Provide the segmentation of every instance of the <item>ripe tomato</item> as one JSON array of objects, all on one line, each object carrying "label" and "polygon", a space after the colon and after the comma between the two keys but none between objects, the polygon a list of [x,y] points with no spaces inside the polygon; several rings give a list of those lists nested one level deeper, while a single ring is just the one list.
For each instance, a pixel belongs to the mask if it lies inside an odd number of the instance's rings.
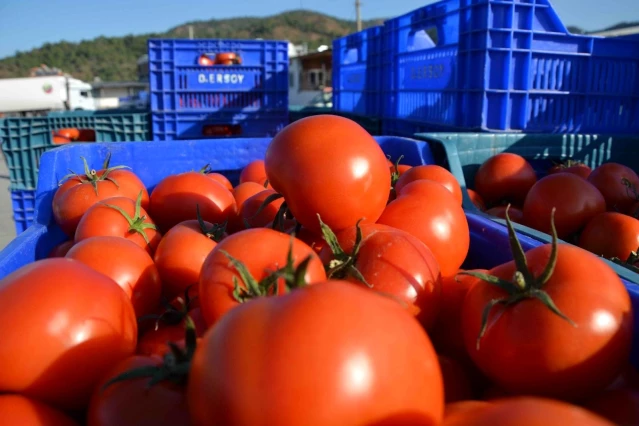
[{"label": "ripe tomato", "polygon": [[236,211],[235,201],[230,191],[222,184],[198,172],[186,172],[180,174],[168,176],[161,181],[152,192],[150,199],[150,212],[158,227],[165,232],[177,224],[187,220],[197,219],[197,209],[198,205],[202,219],[211,223],[220,224],[228,220],[230,215]]},{"label": "ripe tomato", "polygon": [[[171,350],[170,349],[167,342],[179,343],[185,339],[185,333],[184,314],[180,315],[178,310],[174,315],[165,315],[159,319],[157,329],[154,327],[144,333],[138,341],[137,350],[137,354],[141,355],[162,357]],[[193,308],[187,313],[195,325],[196,333],[196,337],[200,337],[206,332],[207,327],[202,316],[200,308]]]},{"label": "ripe tomato", "polygon": [[451,358],[445,356],[439,355],[438,358],[442,374],[444,386],[445,400],[446,404],[458,401],[470,400],[474,397],[470,380],[462,365]]},{"label": "ripe tomato", "polygon": [[[362,240],[356,248],[357,232],[356,227],[348,228],[342,231],[336,236],[327,230],[324,238],[331,241],[320,254],[326,265],[332,265],[328,271],[336,278],[341,278],[357,284],[363,285],[361,278],[376,291],[396,299],[427,329],[431,328],[438,314],[441,296],[441,278],[438,264],[431,250],[417,238],[407,232],[384,225],[376,224],[365,224],[360,227]],[[341,248],[335,253],[330,249],[336,245]],[[353,272],[354,267],[360,274]]]},{"label": "ripe tomato", "polygon": [[263,207],[263,205],[268,198],[278,194],[272,189],[266,189],[248,198],[242,205],[240,209],[240,214],[243,224],[243,229],[245,229],[247,223],[250,228],[264,227],[275,219],[280,208],[284,202],[283,198],[276,199]]},{"label": "ripe tomato", "polygon": [[201,223],[196,220],[189,220],[176,225],[168,231],[162,239],[155,253],[154,261],[163,283],[163,295],[169,300],[182,295],[187,288],[191,286],[197,287],[202,266],[206,258],[217,244],[217,240],[222,239],[224,234],[220,233],[221,229],[208,222]]},{"label": "ripe tomato", "polygon": [[552,209],[556,207],[555,224],[559,238],[565,238],[582,229],[594,216],[605,211],[605,200],[599,191],[587,181],[573,174],[559,173],[544,177],[533,186],[528,194],[523,208],[524,222],[527,226],[549,234],[551,230],[550,222]]},{"label": "ripe tomato", "polygon": [[475,176],[475,189],[482,197],[488,205],[492,205],[499,204],[503,202],[510,203],[519,206],[523,203],[527,193],[537,181],[537,177],[535,171],[526,159],[517,154],[504,152],[496,155],[490,158],[480,166]]},{"label": "ripe tomato", "polygon": [[312,248],[315,252],[320,253],[326,245],[326,242],[323,237],[319,234],[312,232],[306,228],[302,227],[293,235],[302,241]]},{"label": "ripe tomato", "polygon": [[217,54],[216,53],[215,62],[216,64],[221,65],[229,65],[239,63],[237,64],[241,63],[241,61],[239,57],[236,53],[230,52],[222,52]]},{"label": "ripe tomato", "polygon": [[37,261],[23,267],[8,275],[0,281],[0,325],[3,343],[0,347],[0,359],[4,369],[0,377],[0,393],[16,393],[45,402],[62,409],[82,409],[88,401],[89,395],[103,374],[116,363],[135,352],[137,327],[133,309],[126,295],[113,280],[72,259],[55,258]]},{"label": "ripe tomato", "polygon": [[54,247],[51,251],[48,256],[49,258],[64,257],[72,246],[73,246],[74,242],[73,240],[68,240]]},{"label": "ripe tomato", "polygon": [[[511,393],[547,396],[568,399],[578,398],[602,390],[624,369],[628,358],[632,336],[632,311],[628,292],[615,272],[597,256],[572,245],[560,244],[556,247],[556,263],[552,270],[551,244],[546,244],[516,256],[526,260],[530,273],[522,266],[522,287],[508,284],[513,278],[517,269],[513,261],[495,267],[489,273],[513,291],[510,295],[498,286],[479,280],[468,292],[463,304],[462,324],[466,349],[479,368],[499,386]],[[484,333],[480,341],[484,312],[491,306]],[[552,300],[558,311],[554,313],[543,301],[546,297]],[[583,181],[580,177],[567,174],[556,174],[567,176]],[[540,278],[545,274],[547,280]]]},{"label": "ripe tomato", "polygon": [[53,138],[53,144],[56,145],[61,145],[70,143],[71,141],[70,139],[62,136],[56,135],[54,135]]},{"label": "ripe tomato", "polygon": [[445,409],[444,421],[441,425],[450,426],[470,426],[468,422],[468,413],[485,408],[491,405],[491,402],[483,401],[468,400],[464,401],[460,401],[446,404]]},{"label": "ripe tomato", "polygon": [[206,173],[206,176],[220,183],[230,191],[233,191],[233,186],[229,180],[223,175],[219,173]]},{"label": "ripe tomato", "polygon": [[236,211],[230,215],[227,229],[232,233],[239,231],[244,229],[244,224],[241,215],[242,206],[247,199],[265,190],[264,186],[254,182],[249,182],[240,183],[233,191],[233,195],[236,203]]},{"label": "ripe tomato", "polygon": [[63,128],[56,131],[55,130],[55,135],[63,137],[73,141],[77,140],[80,136],[80,131],[76,128]]},{"label": "ripe tomato", "polygon": [[549,174],[562,173],[569,173],[574,174],[587,180],[592,171],[590,167],[582,163],[576,162],[569,162],[566,164],[561,164],[553,166],[549,171]]},{"label": "ripe tomato", "polygon": [[116,167],[108,168],[109,157],[107,159],[103,169],[98,171],[90,170],[85,161],[85,176],[75,174],[59,186],[53,198],[52,207],[54,219],[67,236],[73,238],[80,219],[91,206],[102,200],[114,197],[125,197],[135,201],[142,191],[141,207],[147,209],[149,201],[149,197],[145,187],[138,177],[131,171]]},{"label": "ripe tomato", "polygon": [[114,280],[124,291],[131,301],[138,318],[154,312],[160,302],[162,285],[158,271],[152,259],[146,251],[134,243],[123,238],[107,236],[99,236],[83,240],[73,246],[66,255],[67,258],[74,259],[79,261]]},{"label": "ripe tomato", "polygon": [[0,396],[0,413],[2,413],[2,424],[6,425],[33,426],[78,426],[78,424],[61,411],[35,400],[19,395],[4,394]]},{"label": "ripe tomato", "polygon": [[460,412],[444,421],[443,426],[546,426],[551,425],[574,426],[612,426],[614,425],[601,417],[580,407],[568,403],[550,399],[531,397],[520,397],[508,398],[492,401],[486,406],[479,405],[473,408]]},{"label": "ripe tomato", "polygon": [[[466,275],[454,275],[442,279],[440,310],[435,325],[429,334],[438,352],[447,355],[457,358],[465,358],[467,354],[464,346],[463,333],[461,321],[461,316],[464,299],[468,291],[480,279]],[[486,270],[473,270],[476,272],[489,272]]]},{"label": "ripe tomato", "polygon": [[623,214],[614,212],[606,212],[593,217],[588,223],[580,235],[579,246],[593,253],[607,258],[611,258],[615,257],[623,261],[627,260],[632,252],[636,252],[639,247],[639,220]]},{"label": "ripe tomato", "polygon": [[462,201],[462,193],[461,188],[454,175],[444,168],[437,165],[422,165],[420,166],[413,167],[402,175],[396,183],[395,188],[398,194],[401,194],[403,188],[408,184],[415,181],[424,179],[433,181],[441,184],[451,192],[461,205]]},{"label": "ripe tomato", "polygon": [[265,164],[264,160],[254,160],[245,167],[241,171],[239,180],[240,184],[248,182],[253,182],[262,186],[262,190],[266,188],[271,186],[266,184],[268,179],[265,168]]},{"label": "ripe tomato", "polygon": [[128,379],[111,384],[104,388],[108,381],[132,369],[156,367],[161,365],[162,361],[159,357],[132,356],[117,364],[103,379],[101,383],[94,391],[90,402],[87,419],[87,426],[131,426],[144,425],[167,426],[189,426],[190,423],[184,386],[166,381],[148,387],[149,378],[136,378]]},{"label": "ripe tomato", "polygon": [[467,191],[470,199],[473,203],[480,211],[484,211],[486,210],[486,206],[484,201],[480,195],[475,191],[471,189],[467,188]]},{"label": "ripe tomato", "polygon": [[[520,224],[524,223],[523,220],[523,211],[515,207],[510,207],[508,211],[509,217],[512,222]],[[487,210],[486,209],[486,213],[492,216],[497,217],[502,219],[506,219],[506,212],[507,206],[497,206]]]},{"label": "ripe tomato", "polygon": [[82,217],[76,229],[75,236],[75,243],[96,236],[111,236],[124,238],[138,245],[152,256],[162,237],[148,213],[141,206],[139,196],[137,202],[125,197],[116,197],[106,199],[91,206]]},{"label": "ripe tomato", "polygon": [[[607,209],[611,211],[618,211],[622,213],[628,213],[637,200],[637,196],[636,191],[639,191],[639,176],[630,168],[617,163],[607,163],[601,165],[593,170],[588,179],[602,194],[606,202]],[[625,180],[628,184],[623,184]],[[626,185],[630,184],[630,188]]]},{"label": "ripe tomato", "polygon": [[[268,228],[256,228],[236,233],[221,241],[206,259],[202,267],[199,283],[199,297],[202,313],[208,326],[214,325],[221,317],[244,301],[254,297],[283,294],[286,290],[280,278],[277,289],[267,289],[262,281],[278,269],[286,266],[289,250],[292,244],[293,267],[296,267],[310,255],[310,259],[303,282],[312,283],[325,280],[326,276],[322,262],[314,251],[301,241],[289,235]],[[234,265],[224,252],[236,259],[244,265],[255,283],[247,283],[240,274],[236,265]],[[234,292],[236,281],[239,293]]]},{"label": "ripe tomato", "polygon": [[354,226],[360,218],[366,223],[374,223],[379,218],[387,203],[391,184],[391,178],[384,152],[370,134],[356,123],[348,119],[331,115],[316,115],[293,122],[275,136],[267,150],[265,162],[266,172],[273,189],[283,195],[290,210],[297,221],[315,233],[321,232],[317,215],[335,232]]},{"label": "ripe tomato", "polygon": [[[296,289],[284,297],[262,298],[244,304],[231,312],[205,335],[197,349],[192,364],[187,393],[193,426],[218,424],[227,426],[262,425],[294,426],[357,425],[436,425],[442,420],[444,401],[442,379],[437,357],[427,336],[417,321],[396,302],[348,282],[329,281]],[[273,389],[295,391],[287,392],[264,392],[265,382]]]},{"label": "ripe tomato", "polygon": [[[463,209],[451,192],[442,185],[433,181],[421,180],[409,184],[403,190],[407,195],[401,195],[389,204],[377,222],[403,230],[415,236],[428,246],[437,259],[443,278],[455,274],[465,259],[468,252],[470,242],[469,227]],[[411,188],[418,185],[424,187],[420,195],[414,194],[410,196]]]},{"label": "ripe tomato", "polygon": [[634,389],[626,388],[622,388],[603,392],[591,400],[584,404],[584,407],[618,425],[639,425],[639,391]]}]

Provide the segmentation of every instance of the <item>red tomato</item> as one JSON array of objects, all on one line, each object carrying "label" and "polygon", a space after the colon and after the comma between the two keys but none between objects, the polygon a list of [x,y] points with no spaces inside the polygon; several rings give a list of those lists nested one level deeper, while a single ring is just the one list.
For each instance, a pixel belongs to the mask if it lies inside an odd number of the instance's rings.
[{"label": "red tomato", "polygon": [[[461,321],[461,316],[464,299],[468,291],[480,279],[466,275],[454,275],[442,279],[440,308],[436,323],[429,335],[439,353],[451,356],[457,358],[465,358],[467,354],[464,344],[463,337],[463,331]],[[489,272],[486,270],[475,270],[475,272]]]},{"label": "red tomato", "polygon": [[[162,357],[170,351],[168,342],[178,343],[184,340],[185,336],[185,326],[183,317],[175,321],[161,320],[168,317],[166,315],[158,321],[158,329],[153,328],[145,332],[139,340],[137,348],[137,353],[141,355]],[[206,331],[207,327],[202,316],[200,307],[189,310],[188,314],[195,326],[197,337],[201,337]]]},{"label": "red tomato", "polygon": [[316,115],[293,122],[275,136],[267,150],[265,162],[266,172],[273,189],[283,195],[290,210],[297,221],[313,232],[320,233],[318,213],[324,223],[336,232],[353,226],[361,219],[366,223],[374,223],[380,217],[388,201],[391,179],[385,154],[372,136],[354,121],[334,115]]},{"label": "red tomato", "polygon": [[62,136],[56,135],[54,135],[53,138],[53,143],[54,145],[58,145],[67,144],[71,142],[72,141],[68,138]]},{"label": "red tomato", "polygon": [[[348,282],[328,281],[296,289],[284,297],[263,298],[246,303],[235,309],[205,335],[197,349],[192,364],[187,393],[193,426],[220,424],[225,426],[262,425],[294,426],[355,425],[437,425],[443,416],[444,398],[441,374],[436,355],[427,336],[417,321],[395,301]],[[265,382],[272,389],[283,391],[264,392]]]},{"label": "red tomato", "polygon": [[634,218],[620,213],[610,212],[606,212],[593,217],[588,223],[580,235],[579,246],[598,255],[608,258],[615,257],[623,261],[627,260],[630,256],[632,252],[636,252],[639,248],[639,220]]},{"label": "red tomato", "polygon": [[230,191],[233,191],[233,186],[231,182],[223,175],[219,173],[206,173],[206,176],[220,183],[224,186]]},{"label": "red tomato", "polygon": [[[342,252],[332,253],[329,243],[320,255],[327,265],[339,262],[341,266],[333,266],[329,271],[338,273],[335,277],[359,284],[363,284],[359,278],[350,271],[351,264],[375,291],[388,295],[397,300],[428,329],[432,327],[439,310],[441,295],[441,278],[438,264],[431,250],[422,242],[411,234],[388,226],[376,224],[366,224],[361,226],[362,240],[356,251],[356,227],[349,228],[338,233],[336,242],[341,248]],[[340,272],[336,268],[347,266]],[[334,235],[327,238],[334,240]]]},{"label": "red tomato", "polygon": [[222,52],[217,54],[216,53],[215,62],[216,64],[221,65],[229,65],[238,63],[242,63],[239,57],[236,53],[230,52]]},{"label": "red tomato", "polygon": [[618,425],[639,425],[639,391],[627,388],[622,388],[603,392],[585,404],[584,407],[593,412],[598,414],[612,422]]},{"label": "red tomato", "polygon": [[562,173],[569,173],[574,174],[587,180],[591,172],[591,168],[586,165],[582,163],[574,163],[570,162],[564,166],[562,164],[554,166],[549,170],[549,174]]},{"label": "red tomato", "polygon": [[68,240],[54,247],[51,251],[48,256],[49,258],[64,257],[72,246],[73,246],[74,242],[73,240]]},{"label": "red tomato", "polygon": [[387,206],[377,223],[388,225],[406,231],[415,236],[428,246],[436,257],[443,277],[454,275],[465,259],[468,252],[470,242],[469,227],[463,210],[460,204],[450,191],[440,184],[432,181],[421,180],[411,183],[403,188],[403,192],[411,193],[411,187],[419,185],[425,187],[421,195],[401,195]]},{"label": "red tomato", "polygon": [[211,223],[220,224],[228,220],[230,216],[236,211],[235,201],[231,192],[222,184],[198,172],[187,172],[169,176],[161,181],[152,192],[150,199],[150,211],[151,215],[160,229],[166,231],[181,222],[188,220],[197,219],[197,209],[198,205],[202,219]]},{"label": "red tomato", "polygon": [[265,190],[264,186],[257,183],[248,181],[240,184],[233,190],[233,194],[236,204],[236,212],[229,217],[228,229],[230,233],[233,233],[244,229],[244,224],[240,215],[242,206],[247,199]]},{"label": "red tomato", "polygon": [[[511,206],[508,210],[509,219],[514,223],[523,224],[523,211],[515,207]],[[506,219],[506,212],[507,206],[497,206],[487,210],[486,209],[486,213],[492,216],[497,217],[502,219]]]},{"label": "red tomato", "polygon": [[280,208],[284,202],[283,198],[277,199],[264,206],[263,205],[268,198],[278,194],[273,189],[267,189],[248,198],[242,205],[240,209],[240,215],[245,229],[247,223],[250,228],[264,227],[275,219]]},{"label": "red tomato", "polygon": [[114,281],[75,260],[56,258],[33,262],[4,277],[0,282],[0,325],[3,343],[0,347],[0,358],[4,369],[0,377],[0,393],[16,393],[48,403],[58,408],[74,410],[84,408],[91,392],[103,374],[116,363],[134,353],[136,343],[137,327],[133,309],[126,295]]},{"label": "red tomato", "polygon": [[[550,396],[565,399],[579,398],[601,390],[613,380],[624,368],[628,359],[632,335],[632,311],[628,292],[615,272],[597,256],[572,245],[562,244],[557,245],[556,263],[545,284],[540,277],[551,260],[551,245],[547,244],[528,251],[524,256],[534,280],[525,278],[527,273],[522,269],[526,291],[510,283],[514,296],[524,298],[505,306],[510,296],[498,286],[480,280],[468,292],[463,304],[462,324],[466,349],[480,369],[499,386],[511,393]],[[492,269],[490,274],[506,282],[512,280],[516,269],[512,261]],[[562,318],[533,295],[547,295],[567,318]],[[497,300],[501,301],[492,308],[487,318],[485,333],[479,340],[485,308]],[[582,180],[570,174],[557,174],[571,177]]]},{"label": "red tomato", "polygon": [[559,238],[565,238],[582,229],[596,215],[605,211],[605,200],[599,191],[587,181],[573,174],[559,173],[544,177],[535,184],[528,194],[523,208],[524,222],[527,226],[546,233],[551,233],[551,210],[556,207],[555,224]]},{"label": "red tomato", "polygon": [[240,184],[248,182],[253,182],[258,184],[262,186],[262,190],[266,188],[270,188],[270,185],[266,185],[268,179],[265,168],[265,164],[264,160],[254,160],[242,169],[239,180]]},{"label": "red tomato", "polygon": [[184,386],[165,381],[148,387],[149,378],[136,378],[119,381],[104,388],[108,381],[130,370],[141,368],[158,367],[163,362],[158,357],[132,356],[119,363],[107,374],[93,393],[89,407],[87,419],[87,426],[134,426],[143,425],[166,426],[189,426],[190,423]]},{"label": "red tomato", "polygon": [[0,413],[2,413],[1,421],[3,425],[30,426],[78,426],[77,423],[62,412],[38,401],[19,395],[4,394],[6,395],[0,395]]},{"label": "red tomato", "polygon": [[479,405],[456,414],[445,420],[442,426],[547,426],[551,425],[574,426],[613,426],[613,424],[593,413],[577,406],[556,400],[532,397],[515,397],[492,401],[486,406]]},{"label": "red tomato", "polygon": [[[276,270],[285,266],[291,245],[293,262],[296,267],[309,256],[311,257],[304,279],[307,284],[325,280],[326,276],[322,262],[313,250],[301,241],[281,232],[265,228],[255,228],[236,233],[222,240],[206,259],[201,270],[198,293],[203,316],[210,327],[230,310],[241,304],[240,299],[284,293],[285,287],[279,279],[278,291],[269,291],[262,285],[262,281]],[[255,286],[265,294],[257,294],[249,288],[240,275],[237,268],[223,252],[225,252],[242,263],[256,282]],[[242,294],[234,295],[235,282],[237,282]]]},{"label": "red tomato", "polygon": [[160,302],[162,285],[159,274],[152,259],[146,251],[134,243],[123,238],[107,236],[100,236],[87,239],[75,244],[67,254],[67,258],[78,260],[112,279],[122,288],[131,301],[138,318],[154,312]]},{"label": "red tomato", "polygon": [[155,253],[154,260],[163,284],[163,295],[169,300],[182,295],[187,288],[191,286],[197,287],[202,266],[206,258],[217,244],[216,240],[221,239],[223,235],[219,235],[219,229],[215,229],[211,223],[203,222],[204,230],[197,220],[190,220],[181,223],[170,229],[162,239]]},{"label": "red tomato", "polygon": [[444,421],[441,425],[450,426],[456,425],[461,426],[469,426],[468,421],[468,413],[485,408],[491,405],[491,402],[483,401],[467,400],[447,404],[446,403]]},{"label": "red tomato", "polygon": [[526,159],[516,154],[503,152],[490,158],[480,166],[475,176],[475,189],[489,205],[499,204],[503,202],[512,203],[518,207],[523,203],[527,193],[537,181],[536,173]]},{"label": "red tomato", "polygon": [[107,158],[106,168],[98,171],[88,169],[85,162],[87,172],[85,176],[76,175],[70,178],[60,185],[53,198],[52,207],[54,219],[67,236],[73,238],[78,224],[81,218],[90,207],[100,201],[115,197],[125,197],[135,201],[142,190],[142,196],[141,207],[147,209],[149,202],[149,197],[144,185],[136,175],[130,171],[119,168],[109,168]]},{"label": "red tomato", "polygon": [[403,188],[408,184],[417,180],[430,180],[441,184],[451,192],[461,205],[462,201],[462,193],[461,188],[454,175],[444,168],[437,165],[423,165],[419,166],[413,167],[402,175],[397,182],[395,188],[398,194],[401,194]]},{"label": "red tomato", "polygon": [[76,128],[63,128],[56,131],[55,132],[56,135],[71,140],[75,141],[76,140],[80,137],[80,131]]},{"label": "red tomato", "polygon": [[486,210],[486,206],[484,201],[480,195],[475,191],[471,189],[467,188],[467,191],[470,199],[473,203],[480,211],[484,211]]},{"label": "red tomato", "polygon": [[207,55],[206,54],[202,54],[198,59],[198,65],[203,66],[212,66],[215,64],[215,60],[211,58]]},{"label": "red tomato", "polygon": [[74,241],[78,242],[96,236],[111,236],[124,238],[138,245],[152,255],[160,242],[162,236],[157,230],[155,224],[146,211],[141,206],[139,197],[137,202],[125,197],[114,197],[99,202],[90,207],[82,217],[76,229]]},{"label": "red tomato", "polygon": [[326,245],[326,242],[321,235],[311,232],[307,228],[301,227],[298,232],[295,233],[295,237],[299,239],[305,243],[312,248],[319,254],[323,249]]},{"label": "red tomato", "polygon": [[454,359],[439,355],[438,358],[442,374],[444,385],[445,401],[447,404],[453,402],[473,399],[473,393],[470,380],[461,364],[455,361]]},{"label": "red tomato", "polygon": [[614,163],[607,163],[601,165],[593,170],[588,179],[602,194],[606,202],[607,209],[611,211],[618,211],[622,213],[628,213],[637,200],[637,191],[639,191],[639,176],[630,168],[620,164]]}]

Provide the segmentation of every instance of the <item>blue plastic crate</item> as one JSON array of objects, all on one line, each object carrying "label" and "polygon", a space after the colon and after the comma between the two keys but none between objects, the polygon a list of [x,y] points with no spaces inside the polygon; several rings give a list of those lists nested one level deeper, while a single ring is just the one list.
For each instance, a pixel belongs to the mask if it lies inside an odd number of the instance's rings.
[{"label": "blue plastic crate", "polygon": [[162,112],[152,112],[152,127],[153,139],[157,141],[170,140],[209,139],[217,137],[238,137],[249,138],[273,136],[289,124],[288,112],[264,113],[220,113],[194,112],[190,113]]},{"label": "blue plastic crate", "polygon": [[[288,43],[284,41],[232,40],[206,40],[202,39],[190,40],[148,39],[148,48],[150,96],[151,112],[286,112],[288,108]],[[242,64],[228,65],[200,66],[198,60],[202,54],[214,58],[217,53],[229,52],[239,54]]]},{"label": "blue plastic crate", "polygon": [[381,96],[382,84],[382,42],[383,26],[378,26],[361,31],[333,41],[332,83],[333,87],[333,110],[367,116],[380,117],[382,109],[382,100]]},{"label": "blue plastic crate", "polygon": [[151,139],[148,113],[131,113],[92,111],[77,111],[51,114],[47,116],[27,118],[12,118],[0,119],[0,139],[10,175],[10,190],[35,190],[37,183],[40,158],[45,151],[58,145],[53,145],[53,132],[58,129],[71,127],[94,130],[96,142],[135,141],[145,141]]},{"label": "blue plastic crate", "polygon": [[[466,190],[474,187],[474,177],[481,164],[491,157],[502,152],[511,152],[521,155],[529,161],[540,177],[544,176],[554,160],[573,159],[581,161],[593,168],[607,162],[617,162],[639,171],[639,136],[607,135],[568,135],[534,134],[436,133],[416,134],[415,138],[428,141],[437,163],[448,168],[455,176],[462,188],[463,196],[463,205],[466,210],[481,214],[471,201]],[[515,224],[515,228],[521,233],[546,244],[551,241],[551,236],[526,226]],[[623,267],[606,260],[609,265],[621,276],[628,281],[639,284],[639,275]],[[504,220],[484,215],[500,223]]]},{"label": "blue plastic crate", "polygon": [[385,22],[384,45],[384,68],[385,94],[384,117],[409,120],[429,125],[445,126],[451,131],[516,131],[554,133],[639,133],[639,40],[631,37],[609,38],[569,34],[548,0],[443,0]]},{"label": "blue plastic crate", "polygon": [[36,190],[15,190],[11,192],[11,197],[13,213],[13,218],[17,235],[18,235],[27,229],[34,221],[35,216],[36,194]]}]

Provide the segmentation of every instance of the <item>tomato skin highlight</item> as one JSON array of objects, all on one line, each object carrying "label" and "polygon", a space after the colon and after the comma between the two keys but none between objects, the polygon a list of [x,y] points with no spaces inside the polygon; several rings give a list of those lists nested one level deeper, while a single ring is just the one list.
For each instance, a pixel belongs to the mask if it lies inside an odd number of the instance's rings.
[{"label": "tomato skin highlight", "polygon": [[556,208],[555,219],[556,230],[559,238],[565,238],[580,230],[595,216],[605,211],[605,201],[599,190],[587,181],[575,175],[566,173],[558,173],[541,178],[530,190],[524,204],[523,213],[524,224],[542,232],[551,233],[551,213],[553,208]]},{"label": "tomato skin highlight", "polygon": [[[0,347],[0,359],[5,369],[0,376],[0,393],[18,393],[44,402],[61,409],[75,410],[84,408],[93,389],[102,375],[116,363],[134,353],[137,339],[137,326],[133,308],[126,295],[114,281],[75,260],[63,258],[55,258],[33,262],[8,275],[0,281],[0,327],[3,331],[3,343]],[[24,309],[37,297],[38,309]]]},{"label": "tomato skin highlight", "polygon": [[0,395],[0,413],[2,413],[2,424],[7,426],[11,425],[22,426],[80,426],[64,413],[58,410],[36,400],[19,395],[13,394]]},{"label": "tomato skin highlight", "polygon": [[[154,229],[148,228],[144,230],[149,243],[147,243],[142,235],[138,232],[129,232],[129,224],[125,217],[118,211],[106,205],[118,207],[125,211],[131,219],[135,217],[135,201],[125,197],[115,197],[104,200],[93,205],[85,212],[77,226],[74,239],[76,243],[89,238],[97,236],[114,236],[124,238],[133,242],[145,250],[152,256],[162,237],[160,233]],[[145,209],[140,208],[140,217],[146,217],[143,223],[154,224]]]},{"label": "tomato skin highlight", "polygon": [[601,193],[605,200],[608,211],[618,211],[624,213],[629,213],[629,211],[637,200],[623,183],[622,180],[626,178],[636,191],[639,191],[639,177],[636,172],[626,166],[616,163],[606,163],[595,168],[589,176],[588,181],[594,185]]},{"label": "tomato skin highlight", "polygon": [[202,219],[214,224],[221,224],[236,212],[235,201],[230,191],[222,184],[198,172],[186,172],[164,178],[154,189],[151,194],[149,212],[160,229],[166,232],[174,226],[183,221],[197,219],[197,208],[198,204]]},{"label": "tomato skin highlight", "polygon": [[119,363],[106,375],[93,393],[89,407],[87,419],[87,426],[131,426],[144,425],[167,426],[190,426],[186,397],[183,387],[163,382],[147,388],[148,378],[136,379],[130,379],[112,384],[104,390],[102,389],[106,382],[122,373],[136,368],[156,366],[162,362],[159,357],[132,356]]},{"label": "tomato skin highlight", "polygon": [[516,154],[503,152],[490,158],[480,166],[475,176],[475,189],[482,197],[485,202],[489,205],[499,204],[501,202],[509,202],[519,207],[524,201],[527,193],[537,181],[537,177],[535,171],[526,159]]},{"label": "tomato skin highlight", "polygon": [[615,257],[623,261],[627,260],[632,252],[636,252],[639,247],[639,220],[623,214],[614,212],[606,212],[593,217],[588,223],[580,235],[579,246],[593,253],[607,258],[611,258]]},{"label": "tomato skin highlight", "polygon": [[395,188],[398,193],[401,193],[403,188],[410,183],[415,181],[424,179],[433,181],[441,184],[452,193],[461,206],[462,200],[462,191],[460,186],[453,174],[441,166],[435,165],[422,165],[413,167],[404,173],[397,182]]},{"label": "tomato skin highlight", "polygon": [[[232,266],[229,259],[221,251],[226,252],[244,264],[250,273],[258,282],[278,269],[285,266],[290,245],[292,240],[294,265],[296,266],[310,255],[312,259],[308,266],[304,281],[308,284],[325,280],[326,276],[323,264],[313,249],[301,241],[281,232],[265,228],[255,228],[236,233],[222,240],[207,257],[202,267],[200,275],[198,291],[200,304],[205,321],[208,326],[212,326],[229,311],[240,305],[233,295],[235,278],[241,288],[246,288],[236,268]],[[284,291],[284,285],[279,285],[279,295]]]},{"label": "tomato skin highlight", "polygon": [[[299,426],[398,424],[425,425],[439,424],[443,415],[444,400],[441,374],[436,356],[428,338],[419,324],[395,301],[344,281],[327,281],[304,287],[282,297],[262,298],[244,304],[230,312],[213,328],[206,333],[194,357],[187,391],[193,426],[220,424],[228,426],[260,425]],[[278,391],[264,393],[263,383]],[[254,403],[245,404],[246,398]],[[283,392],[293,388],[296,392]]]},{"label": "tomato skin highlight", "polygon": [[[629,356],[633,330],[632,309],[628,293],[620,279],[608,265],[595,255],[572,245],[559,243],[557,259],[553,274],[543,288],[562,312],[575,323],[576,327],[554,313],[537,299],[525,299],[510,307],[494,306],[488,318],[487,327],[478,349],[477,340],[480,333],[482,314],[489,301],[505,296],[506,292],[496,286],[481,281],[472,286],[463,301],[462,324],[466,349],[479,368],[500,387],[510,393],[544,396],[570,400],[585,397],[602,390],[625,368]],[[525,256],[534,277],[539,277],[549,260],[551,245],[547,244],[528,251]],[[512,261],[491,269],[490,274],[505,280],[511,280],[516,269]]]},{"label": "tomato skin highlight", "polygon": [[361,219],[366,223],[375,223],[387,204],[391,183],[391,175],[384,152],[371,135],[355,122],[338,116],[318,115],[301,119],[290,124],[274,137],[266,152],[265,165],[268,178],[273,188],[282,195],[296,220],[313,232],[320,233],[318,217],[335,232],[354,226]]},{"label": "tomato skin highlight", "polygon": [[122,289],[130,299],[138,318],[153,313],[160,302],[162,285],[159,273],[152,259],[147,252],[134,243],[123,238],[106,236],[88,238],[76,244],[67,254],[67,258],[77,260],[114,280]]},{"label": "tomato skin highlight", "polygon": [[409,183],[402,191],[410,193],[413,186],[421,186],[425,188],[420,191],[420,195],[401,195],[388,205],[379,219],[378,223],[401,229],[413,235],[422,241],[432,251],[440,266],[442,277],[451,276],[457,272],[467,255],[470,243],[469,227],[463,209],[452,194],[441,184],[426,179]]}]

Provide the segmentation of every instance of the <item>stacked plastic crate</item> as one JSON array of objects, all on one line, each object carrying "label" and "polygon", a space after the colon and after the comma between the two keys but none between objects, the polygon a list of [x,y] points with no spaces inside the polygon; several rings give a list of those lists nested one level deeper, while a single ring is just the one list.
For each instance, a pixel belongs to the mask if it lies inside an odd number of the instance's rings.
[{"label": "stacked plastic crate", "polygon": [[148,44],[151,116],[153,140],[193,139],[223,137],[255,137],[272,136],[288,124],[288,43],[283,41],[221,40],[187,40],[149,39]]}]

